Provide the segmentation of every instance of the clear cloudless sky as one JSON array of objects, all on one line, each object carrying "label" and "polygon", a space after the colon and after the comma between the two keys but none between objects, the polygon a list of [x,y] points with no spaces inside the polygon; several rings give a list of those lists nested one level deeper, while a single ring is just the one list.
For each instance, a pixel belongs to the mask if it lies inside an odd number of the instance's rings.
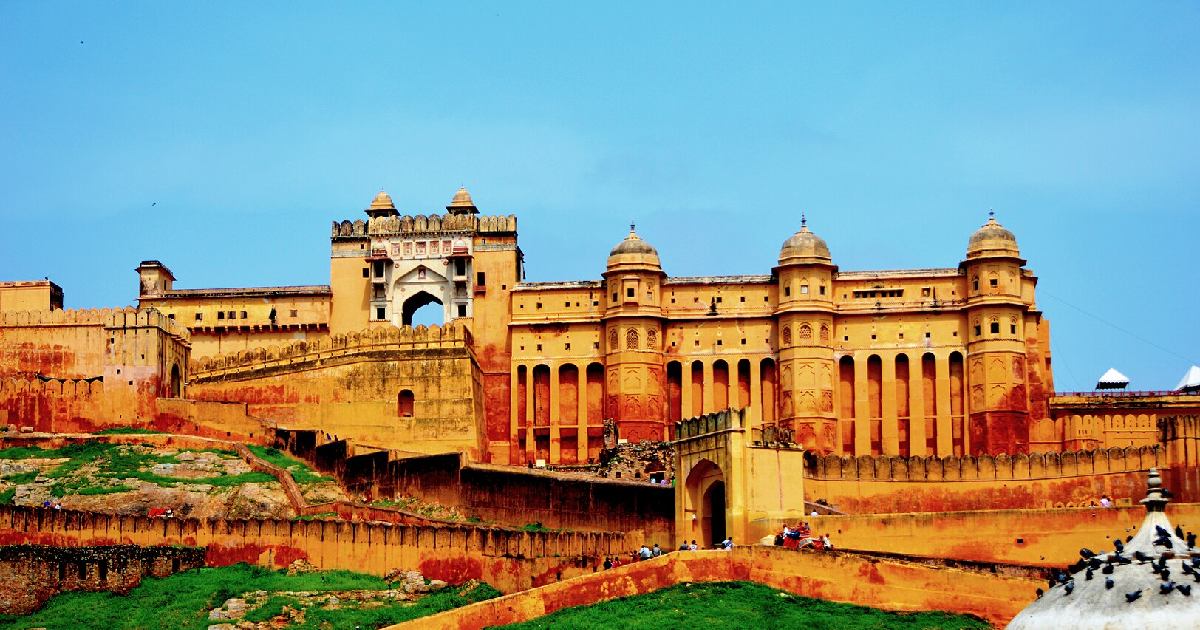
[{"label": "clear cloudless sky", "polygon": [[1051,321],[1057,390],[1090,389],[1104,369],[1117,366],[1140,389],[1171,388],[1200,354],[1197,276],[1200,271],[1200,4],[1192,2],[855,2],[847,3],[487,2],[469,3],[1,2],[0,10],[0,280],[51,278],[64,287],[68,308],[135,304],[137,262],[155,257],[173,268],[180,288],[328,283],[329,222],[358,217],[379,188],[389,190],[402,212],[440,213],[458,186],[466,184],[484,213],[517,213],[529,280],[595,279],[633,219],[672,275],[767,273],[804,212],[845,270],[956,266],[990,207],[1013,232],[1039,281],[1037,303]]}]

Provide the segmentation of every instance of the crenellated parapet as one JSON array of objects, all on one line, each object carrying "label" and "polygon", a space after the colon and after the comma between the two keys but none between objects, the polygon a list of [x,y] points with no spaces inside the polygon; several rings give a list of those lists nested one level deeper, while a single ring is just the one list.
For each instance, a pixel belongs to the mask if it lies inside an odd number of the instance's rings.
[{"label": "crenellated parapet", "polygon": [[1108,473],[1143,471],[1151,467],[1164,465],[1164,452],[1158,445],[1093,450],[1009,455],[1005,454],[953,457],[836,456],[809,456],[808,474],[811,478],[824,480],[877,481],[906,481],[923,482],[958,481],[1029,480],[1077,477]]},{"label": "crenellated parapet", "polygon": [[187,329],[155,309],[140,309],[132,307],[89,309],[62,309],[43,311],[25,311],[0,313],[0,328],[31,328],[65,326],[100,326],[106,329],[157,328],[171,335],[187,340],[189,336]]},{"label": "crenellated parapet", "polygon": [[469,351],[472,341],[471,333],[464,324],[452,322],[444,326],[383,326],[312,340],[300,341],[281,346],[265,347],[195,359],[191,364],[192,380],[200,380],[229,377],[241,373],[379,352],[451,350]]},{"label": "crenellated parapet", "polygon": [[479,216],[468,214],[432,214],[428,215],[379,216],[364,220],[332,222],[331,238],[345,238],[452,232],[494,234],[515,233],[517,228],[517,220],[515,215],[499,216]]},{"label": "crenellated parapet", "polygon": [[22,399],[28,397],[47,398],[69,398],[82,402],[99,401],[104,394],[104,382],[101,378],[73,379],[45,378],[18,376],[19,377],[0,378],[0,401],[8,399]]}]

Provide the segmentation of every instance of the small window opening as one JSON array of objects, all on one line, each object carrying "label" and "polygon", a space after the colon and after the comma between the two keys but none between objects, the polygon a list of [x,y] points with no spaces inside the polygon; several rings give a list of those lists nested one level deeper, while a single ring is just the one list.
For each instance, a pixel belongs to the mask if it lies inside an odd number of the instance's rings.
[{"label": "small window opening", "polygon": [[467,308],[465,304],[457,304],[457,313],[458,317],[467,317]]},{"label": "small window opening", "polygon": [[626,297],[629,298],[634,298],[635,296],[635,289],[631,287],[630,287],[626,289]]},{"label": "small window opening", "polygon": [[222,320],[225,318],[225,314],[224,311],[219,311],[218,313],[218,317],[216,317],[220,320]]},{"label": "small window opening", "polygon": [[376,319],[381,320],[385,319],[385,307],[377,307],[376,312]]},{"label": "small window opening", "polygon": [[979,336],[982,334],[981,331],[982,330],[980,325],[975,325],[974,328],[974,334],[975,336]]},{"label": "small window opening", "polygon": [[412,417],[414,414],[415,400],[413,391],[405,389],[398,393],[398,416],[403,417]]},{"label": "small window opening", "polygon": [[370,274],[370,271],[369,267],[364,267],[362,270],[362,277],[364,278],[368,278]]},{"label": "small window opening", "polygon": [[990,286],[994,288],[998,287],[998,279],[996,278],[991,278],[989,282]]},{"label": "small window opening", "polygon": [[1000,331],[1000,326],[998,322],[990,322],[990,332],[993,334],[998,334]]},{"label": "small window opening", "polygon": [[476,286],[486,286],[486,277],[485,272],[477,272],[476,277]]},{"label": "small window opening", "polygon": [[1010,324],[1010,334],[1015,335],[1017,334],[1017,325],[1015,324]]},{"label": "small window opening", "polygon": [[824,285],[820,285],[819,288],[819,295],[825,295],[826,293],[826,288]]},{"label": "small window opening", "polygon": [[809,288],[807,284],[802,284],[800,287],[800,294],[805,295],[809,294]]}]

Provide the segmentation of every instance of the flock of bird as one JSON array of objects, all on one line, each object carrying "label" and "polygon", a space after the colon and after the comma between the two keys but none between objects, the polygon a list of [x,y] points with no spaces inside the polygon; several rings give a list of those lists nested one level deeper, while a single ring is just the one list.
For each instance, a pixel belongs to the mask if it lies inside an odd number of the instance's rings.
[{"label": "flock of bird", "polygon": [[[1053,570],[1048,580],[1049,589],[1061,585],[1065,596],[1070,596],[1075,589],[1075,575],[1083,571],[1085,580],[1092,580],[1097,569],[1104,576],[1105,588],[1111,590],[1116,586],[1113,576],[1115,565],[1128,565],[1136,562],[1140,565],[1150,565],[1151,573],[1161,577],[1159,593],[1165,596],[1175,592],[1190,598],[1193,584],[1177,582],[1171,579],[1171,572],[1167,565],[1168,555],[1159,555],[1157,559],[1135,549],[1129,558],[1125,554],[1125,544],[1133,539],[1131,534],[1123,541],[1119,538],[1113,539],[1114,553],[1102,555],[1087,548],[1080,548],[1081,560],[1064,570]],[[1178,525],[1175,530],[1176,538],[1186,541],[1187,550],[1182,550],[1176,555],[1171,532],[1156,524],[1153,547],[1162,547],[1173,558],[1182,559],[1180,581],[1189,575],[1194,583],[1200,583],[1200,555],[1188,553],[1195,549],[1197,534],[1190,532],[1185,533]],[[1123,594],[1128,604],[1141,598],[1144,588]],[[1044,595],[1045,591],[1039,587],[1036,594],[1039,599]]]}]

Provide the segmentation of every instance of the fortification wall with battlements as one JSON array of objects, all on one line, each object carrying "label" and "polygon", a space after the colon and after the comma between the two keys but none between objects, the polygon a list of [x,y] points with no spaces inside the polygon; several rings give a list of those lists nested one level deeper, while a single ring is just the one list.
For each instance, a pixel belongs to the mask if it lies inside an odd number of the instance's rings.
[{"label": "fortification wall with battlements", "polygon": [[470,346],[471,336],[465,325],[453,323],[444,327],[382,327],[328,338],[199,359],[194,363],[189,395],[197,401],[247,404],[247,413],[281,429],[316,431],[319,443],[347,440],[369,447],[427,453],[462,452],[476,462],[482,456],[482,389],[480,373]]},{"label": "fortification wall with battlements", "polygon": [[1034,509],[1096,505],[1103,494],[1117,501],[1134,500],[1144,495],[1144,472],[1153,466],[1166,466],[1164,451],[1156,446],[1143,447],[1074,452],[937,458],[863,457],[810,457],[806,466],[805,493],[808,501],[825,500],[840,510],[852,514],[1007,509]]},{"label": "fortification wall with battlements", "polygon": [[468,525],[410,525],[316,520],[312,521],[157,518],[121,516],[64,510],[0,506],[0,545],[34,544],[67,547],[120,545],[205,547],[207,566],[222,566],[243,562],[282,568],[301,558],[322,569],[345,569],[380,575],[398,568],[419,570],[425,577],[455,583],[478,578],[508,593],[595,571],[606,556],[630,551],[621,533],[530,531]]}]

